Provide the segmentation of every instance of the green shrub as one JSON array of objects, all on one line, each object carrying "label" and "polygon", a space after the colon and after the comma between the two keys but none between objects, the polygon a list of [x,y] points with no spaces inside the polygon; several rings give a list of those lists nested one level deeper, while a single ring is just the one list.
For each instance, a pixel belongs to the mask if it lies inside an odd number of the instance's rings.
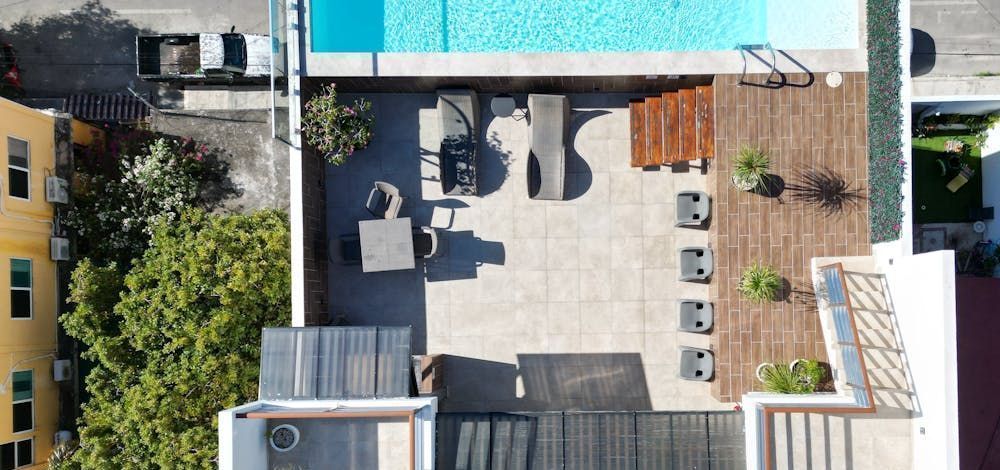
[{"label": "green shrub", "polygon": [[125,268],[146,249],[151,235],[152,225],[159,220],[175,221],[181,211],[191,207],[210,206],[209,198],[205,197],[209,185],[221,179],[225,170],[206,146],[187,139],[174,139],[156,136],[150,132],[130,133],[117,140],[110,141],[110,153],[85,152],[78,165],[73,187],[73,204],[67,215],[66,224],[77,232],[79,243],[78,254],[100,260],[115,261]]},{"label": "green shrub", "polygon": [[761,303],[776,299],[778,291],[782,286],[782,279],[778,272],[772,267],[759,262],[745,269],[739,281],[738,290],[744,297],[754,303]]},{"label": "green shrub", "polygon": [[71,460],[83,469],[216,469],[218,450],[217,412],[257,398],[261,329],[289,324],[291,314],[290,283],[291,275],[288,218],[284,213],[268,210],[246,215],[219,216],[191,209],[172,222],[161,219],[153,226],[150,247],[122,279],[114,267],[102,268],[84,260],[73,273],[70,299],[77,307],[59,319],[68,335],[84,343],[82,357],[95,365],[84,381],[91,399],[83,406],[79,423],[80,445]]},{"label": "green shrub", "polygon": [[350,106],[338,104],[335,83],[323,87],[321,92],[309,99],[305,105],[302,117],[302,132],[308,143],[324,154],[325,159],[335,165],[340,165],[357,150],[367,147],[373,136],[374,118],[370,113],[371,103],[365,99],[357,100]]},{"label": "green shrub", "polygon": [[764,187],[769,178],[769,170],[770,160],[767,154],[757,148],[749,146],[743,146],[734,158],[732,163],[733,167],[731,172],[734,185],[739,189],[745,191],[750,191]]},{"label": "green shrub", "polygon": [[902,225],[902,188],[905,163],[900,136],[902,120],[900,49],[899,0],[868,0],[867,7],[868,53],[868,117],[870,238],[873,243],[898,240]]},{"label": "green shrub", "polygon": [[810,393],[807,388],[802,382],[799,375],[792,371],[788,364],[782,363],[765,365],[760,372],[763,387],[766,392],[788,394],[803,394]]},{"label": "green shrub", "polygon": [[807,394],[814,393],[818,384],[822,381],[826,374],[825,370],[819,362],[814,360],[799,360],[793,368],[784,363],[768,364],[762,367],[759,373],[765,391],[773,393],[794,394]]}]

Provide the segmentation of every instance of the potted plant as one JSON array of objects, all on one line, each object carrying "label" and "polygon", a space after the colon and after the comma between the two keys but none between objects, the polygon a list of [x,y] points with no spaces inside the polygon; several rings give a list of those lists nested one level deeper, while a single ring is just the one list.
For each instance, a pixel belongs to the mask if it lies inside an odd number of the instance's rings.
[{"label": "potted plant", "polygon": [[364,99],[357,100],[350,106],[337,103],[337,94],[334,83],[323,87],[320,92],[306,102],[302,117],[302,133],[308,143],[324,154],[324,158],[332,164],[339,165],[355,152],[368,146],[373,136],[374,116],[370,115],[371,102]]},{"label": "potted plant", "polygon": [[759,368],[759,377],[766,392],[788,394],[802,394],[811,393],[803,384],[799,377],[787,363],[775,363]]},{"label": "potted plant", "polygon": [[825,377],[826,371],[817,360],[798,359],[791,364],[778,363],[774,364],[764,363],[757,367],[757,376],[762,383],[765,391],[773,393],[796,394],[806,394],[815,393],[817,387]]},{"label": "potted plant", "polygon": [[754,303],[760,303],[775,300],[778,292],[782,284],[782,278],[774,268],[761,262],[757,262],[744,270],[739,282],[738,290],[745,298]]},{"label": "potted plant", "polygon": [[770,178],[768,173],[770,162],[768,155],[758,148],[750,146],[744,146],[739,151],[733,160],[732,177],[733,184],[739,189],[743,191],[752,191],[764,187]]}]

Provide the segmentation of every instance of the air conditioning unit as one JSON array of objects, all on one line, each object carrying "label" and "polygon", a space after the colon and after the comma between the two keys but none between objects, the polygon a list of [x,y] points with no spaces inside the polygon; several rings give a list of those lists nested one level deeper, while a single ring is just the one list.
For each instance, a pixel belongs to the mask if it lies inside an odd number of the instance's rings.
[{"label": "air conditioning unit", "polygon": [[67,430],[59,430],[54,435],[54,445],[58,446],[62,444],[70,442],[72,439],[72,432]]},{"label": "air conditioning unit", "polygon": [[50,256],[53,261],[66,261],[70,259],[70,244],[68,238],[52,237],[50,240]]},{"label": "air conditioning unit", "polygon": [[53,377],[56,382],[59,382],[71,380],[72,376],[72,368],[70,360],[53,360]]},{"label": "air conditioning unit", "polygon": [[68,203],[68,184],[65,179],[53,176],[48,176],[46,179],[46,201],[52,203],[57,203],[64,204]]}]

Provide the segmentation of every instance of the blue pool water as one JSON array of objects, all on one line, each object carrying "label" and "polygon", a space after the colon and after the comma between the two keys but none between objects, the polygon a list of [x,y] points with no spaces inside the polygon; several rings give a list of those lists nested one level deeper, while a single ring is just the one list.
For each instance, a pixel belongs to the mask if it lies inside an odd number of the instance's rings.
[{"label": "blue pool water", "polygon": [[312,52],[620,52],[722,50],[732,49],[738,44],[758,44],[770,41],[776,48],[793,49],[857,48],[857,0],[310,0]]}]

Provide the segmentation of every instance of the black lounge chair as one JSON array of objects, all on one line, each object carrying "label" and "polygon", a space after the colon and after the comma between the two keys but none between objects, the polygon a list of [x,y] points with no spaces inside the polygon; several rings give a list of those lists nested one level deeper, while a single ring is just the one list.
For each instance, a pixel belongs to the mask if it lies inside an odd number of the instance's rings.
[{"label": "black lounge chair", "polygon": [[442,190],[445,195],[478,195],[478,177],[477,173],[478,155],[478,137],[480,121],[480,108],[478,98],[474,91],[466,89],[443,89],[437,91],[438,98],[437,106],[442,134],[440,148],[439,167]]}]

